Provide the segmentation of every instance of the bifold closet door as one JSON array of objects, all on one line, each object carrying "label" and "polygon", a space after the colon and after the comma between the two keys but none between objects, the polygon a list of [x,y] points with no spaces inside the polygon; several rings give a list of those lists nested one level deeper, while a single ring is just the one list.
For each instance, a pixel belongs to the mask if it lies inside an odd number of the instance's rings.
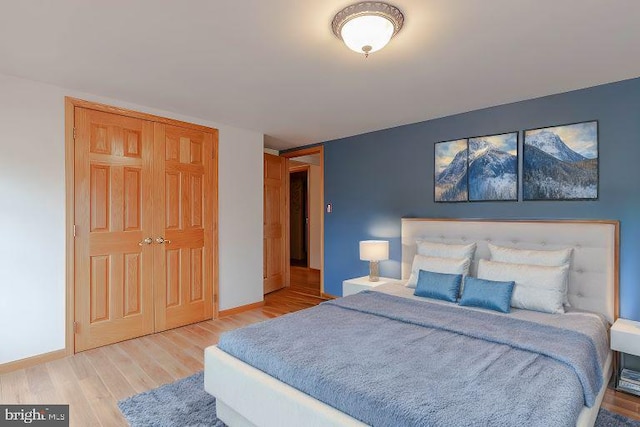
[{"label": "bifold closet door", "polygon": [[111,113],[74,107],[74,162],[75,278],[75,351],[81,351],[212,318],[213,314],[214,250],[214,234],[216,189],[215,134]]},{"label": "bifold closet door", "polygon": [[154,202],[158,207],[154,213],[154,277],[155,299],[155,330],[160,331],[213,318],[213,254],[214,182],[213,135],[205,132],[159,123],[154,123],[155,150],[154,161]]},{"label": "bifold closet door", "polygon": [[80,351],[151,333],[154,329],[152,276],[153,272],[153,246],[151,242],[153,224],[152,191],[153,122],[75,107],[75,213],[75,330],[75,351]]}]

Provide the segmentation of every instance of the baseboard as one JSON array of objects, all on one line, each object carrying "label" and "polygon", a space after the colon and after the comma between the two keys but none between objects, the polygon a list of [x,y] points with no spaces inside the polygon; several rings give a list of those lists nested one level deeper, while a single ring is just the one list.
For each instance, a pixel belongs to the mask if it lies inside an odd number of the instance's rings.
[{"label": "baseboard", "polygon": [[240,313],[257,308],[264,306],[264,301],[260,301],[258,302],[249,304],[229,309],[225,310],[218,311],[218,317],[223,317],[232,315]]},{"label": "baseboard", "polygon": [[324,298],[331,300],[332,299],[336,299],[340,297],[332,295],[331,294],[321,293],[321,296]]},{"label": "baseboard", "polygon": [[0,365],[0,374],[2,374],[18,370],[27,368],[54,360],[62,358],[67,356],[67,351],[64,349],[54,351],[6,363]]}]

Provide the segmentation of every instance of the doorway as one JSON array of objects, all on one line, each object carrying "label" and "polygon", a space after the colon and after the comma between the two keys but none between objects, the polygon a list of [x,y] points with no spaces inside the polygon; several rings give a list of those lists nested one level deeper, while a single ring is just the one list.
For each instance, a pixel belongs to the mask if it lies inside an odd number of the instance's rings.
[{"label": "doorway", "polygon": [[281,154],[282,157],[287,157],[289,161],[289,167],[290,205],[288,210],[289,218],[289,235],[290,287],[294,290],[307,294],[318,296],[323,296],[323,239],[324,214],[323,207],[324,203],[323,192],[323,147],[319,146],[289,152]]},{"label": "doorway", "polygon": [[309,223],[308,200],[308,166],[299,170],[292,168],[289,175],[290,179],[290,265],[297,267],[309,267],[308,247],[309,237],[308,227]]}]

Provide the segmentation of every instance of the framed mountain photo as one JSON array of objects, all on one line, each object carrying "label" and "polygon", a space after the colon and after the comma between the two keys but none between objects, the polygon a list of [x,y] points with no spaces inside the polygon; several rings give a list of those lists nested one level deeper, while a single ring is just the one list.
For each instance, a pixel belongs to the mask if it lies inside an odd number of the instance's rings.
[{"label": "framed mountain photo", "polygon": [[598,155],[598,121],[593,121],[529,130],[524,131],[523,160],[523,190],[524,200],[594,200],[598,198],[598,182],[599,178]]},{"label": "framed mountain photo", "polygon": [[468,201],[518,201],[518,132],[507,133],[480,137],[468,138]]},{"label": "framed mountain photo", "polygon": [[439,142],[434,144],[434,202],[462,202],[468,200],[467,181],[467,139],[460,139],[449,141]]}]

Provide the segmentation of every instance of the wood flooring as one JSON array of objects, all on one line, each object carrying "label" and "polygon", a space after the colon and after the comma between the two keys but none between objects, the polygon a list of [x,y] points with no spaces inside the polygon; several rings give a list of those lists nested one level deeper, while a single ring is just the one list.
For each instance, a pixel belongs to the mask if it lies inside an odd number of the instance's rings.
[{"label": "wood flooring", "polygon": [[[267,295],[264,306],[246,312],[208,321],[91,350],[43,364],[0,375],[0,403],[70,404],[70,426],[127,426],[117,406],[117,401],[130,396],[188,376],[203,369],[203,349],[217,342],[220,334],[225,331],[313,306],[319,303],[322,299],[287,288]],[[640,398],[609,389],[606,393],[603,406],[612,411],[640,420]]]},{"label": "wood flooring", "polygon": [[291,265],[290,270],[290,289],[311,295],[319,296],[321,295],[320,286],[320,270],[308,268],[309,267],[302,267]]},{"label": "wood flooring", "polygon": [[287,289],[266,295],[265,305],[259,308],[215,320],[207,321],[87,351],[40,365],[0,375],[0,403],[70,404],[70,426],[127,426],[117,406],[117,401],[130,396],[188,376],[203,369],[203,354],[204,348],[216,343],[220,334],[225,331],[313,306],[323,300]]}]

